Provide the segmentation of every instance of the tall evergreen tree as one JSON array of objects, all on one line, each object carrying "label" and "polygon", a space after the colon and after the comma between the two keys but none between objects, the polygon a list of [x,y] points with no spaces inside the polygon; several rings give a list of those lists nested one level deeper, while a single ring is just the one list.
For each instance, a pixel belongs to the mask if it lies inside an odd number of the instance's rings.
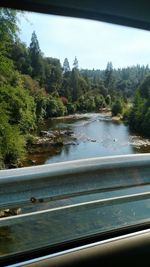
[{"label": "tall evergreen tree", "polygon": [[65,58],[63,65],[63,72],[65,73],[70,71],[70,67],[69,62],[67,58]]},{"label": "tall evergreen tree", "polygon": [[73,102],[77,101],[79,94],[79,74],[77,69],[75,68],[73,68],[71,76],[72,86],[72,98]]},{"label": "tall evergreen tree", "polygon": [[39,45],[39,44],[35,31],[32,34],[31,41],[29,49],[30,58],[31,62],[32,72],[32,77],[35,78],[41,82],[39,83],[42,83],[44,78],[44,68],[42,58],[41,51]]},{"label": "tall evergreen tree", "polygon": [[112,87],[113,77],[113,67],[112,62],[108,62],[107,65],[105,72],[105,76],[104,80],[105,78],[104,83],[106,88],[110,89],[111,85]]},{"label": "tall evergreen tree", "polygon": [[75,57],[73,64],[73,68],[76,69],[80,68],[79,67],[77,57]]}]

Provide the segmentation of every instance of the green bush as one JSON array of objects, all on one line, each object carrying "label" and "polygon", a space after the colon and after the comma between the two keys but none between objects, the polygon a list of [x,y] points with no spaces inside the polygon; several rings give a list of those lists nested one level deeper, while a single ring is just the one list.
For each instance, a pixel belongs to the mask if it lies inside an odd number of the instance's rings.
[{"label": "green bush", "polygon": [[3,86],[5,87],[0,87],[0,103],[4,103],[7,111],[9,114],[9,123],[12,125],[18,125],[18,126],[21,131],[21,132],[25,133],[35,128],[36,115],[35,114],[35,103],[33,97],[30,96],[29,93],[22,88],[16,88],[9,86]]},{"label": "green bush", "polygon": [[21,134],[17,126],[12,126],[7,122],[4,123],[0,125],[0,153],[1,159],[0,157],[1,167],[5,166],[9,167],[12,165],[17,164],[18,160],[22,160],[24,158],[25,154],[25,145],[26,145],[24,136],[22,135]]},{"label": "green bush", "polygon": [[67,107],[68,114],[72,114],[76,112],[76,105],[71,103],[69,103],[68,102]]},{"label": "green bush", "polygon": [[123,108],[121,101],[117,100],[116,101],[112,106],[112,115],[115,116],[119,114],[122,114]]}]

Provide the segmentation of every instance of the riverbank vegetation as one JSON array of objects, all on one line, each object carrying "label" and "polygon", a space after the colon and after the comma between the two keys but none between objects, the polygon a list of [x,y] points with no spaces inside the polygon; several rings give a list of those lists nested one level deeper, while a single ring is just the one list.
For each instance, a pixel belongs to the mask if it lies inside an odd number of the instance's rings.
[{"label": "riverbank vegetation", "polygon": [[112,63],[108,62],[105,70],[96,70],[80,69],[78,59],[75,57],[72,68],[66,57],[62,66],[59,59],[45,56],[42,52],[35,31],[31,37],[31,41],[29,47],[19,39],[19,33],[17,11],[1,8],[0,12],[0,168],[8,168],[13,166],[19,166],[19,163],[25,155],[27,146],[31,141],[33,132],[42,120],[52,117],[63,116],[69,114],[89,112],[98,112],[112,110],[112,115],[116,115],[120,114],[127,119],[134,130],[141,129],[141,133],[149,135],[150,131],[150,76],[150,70],[148,66],[140,66],[140,65],[119,69],[114,69]]},{"label": "riverbank vegetation", "polygon": [[150,76],[147,76],[141,84],[137,90],[134,99],[133,106],[129,115],[129,124],[132,130],[133,129],[135,131],[145,135],[145,136],[150,137]]}]

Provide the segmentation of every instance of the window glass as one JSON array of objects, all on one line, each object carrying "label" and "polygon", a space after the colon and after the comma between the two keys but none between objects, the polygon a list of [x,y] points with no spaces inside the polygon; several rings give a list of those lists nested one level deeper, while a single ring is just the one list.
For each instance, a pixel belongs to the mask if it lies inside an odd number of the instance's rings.
[{"label": "window glass", "polygon": [[[13,254],[43,247],[47,245],[51,246],[97,234],[149,221],[149,156],[143,157],[131,158],[123,166],[123,160],[114,156],[144,153],[150,153],[150,70],[149,66],[150,46],[150,35],[148,31],[140,30],[94,21],[19,11],[0,7],[0,176],[0,259]],[[70,165],[64,165],[69,161],[101,157],[112,156],[110,160],[101,159],[74,163]],[[36,167],[27,171],[26,167]],[[36,165],[45,165],[41,169]],[[59,165],[51,164],[64,162]]]}]

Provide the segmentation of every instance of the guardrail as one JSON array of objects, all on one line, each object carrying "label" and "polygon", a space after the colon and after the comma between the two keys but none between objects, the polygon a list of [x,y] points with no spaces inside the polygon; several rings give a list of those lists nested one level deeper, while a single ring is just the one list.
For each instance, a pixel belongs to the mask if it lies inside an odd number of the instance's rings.
[{"label": "guardrail", "polygon": [[21,213],[14,217],[12,213],[7,217],[0,218],[0,230],[3,237],[0,241],[0,247],[3,247],[0,258],[0,262],[9,259],[9,255],[17,255],[17,253],[40,249],[44,246],[48,246],[52,247],[65,242],[72,240],[80,239],[99,234],[115,229],[132,225],[149,223],[150,174],[150,154],[139,154],[135,155],[128,155],[87,159],[25,168],[0,171],[0,210],[6,210],[20,209]]},{"label": "guardrail", "polygon": [[109,190],[147,184],[150,183],[150,154],[138,154],[134,155],[128,155],[96,158],[72,161],[39,166],[15,169],[7,170],[0,170],[0,208],[6,207],[8,208],[19,204],[19,206],[36,201],[51,200],[66,198],[77,195],[84,195]]}]

